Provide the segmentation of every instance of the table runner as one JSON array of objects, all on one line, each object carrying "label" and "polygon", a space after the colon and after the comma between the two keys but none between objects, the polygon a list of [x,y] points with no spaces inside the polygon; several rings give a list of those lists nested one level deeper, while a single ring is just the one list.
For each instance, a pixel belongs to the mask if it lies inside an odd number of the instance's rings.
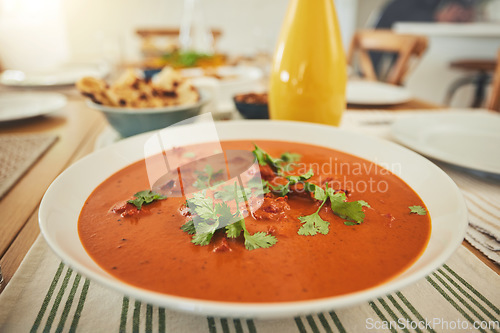
[{"label": "table runner", "polygon": [[16,182],[55,141],[58,136],[50,134],[28,134],[24,135],[0,135],[0,199]]},{"label": "table runner", "polygon": [[314,314],[273,320],[218,318],[180,313],[140,302],[103,287],[79,275],[63,264],[51,251],[43,239],[39,237],[14,277],[0,296],[0,332],[205,332],[209,333],[224,332],[273,332],[468,332],[500,332],[500,276],[488,268],[464,247],[460,247],[445,265],[417,283],[391,294],[353,307]]}]

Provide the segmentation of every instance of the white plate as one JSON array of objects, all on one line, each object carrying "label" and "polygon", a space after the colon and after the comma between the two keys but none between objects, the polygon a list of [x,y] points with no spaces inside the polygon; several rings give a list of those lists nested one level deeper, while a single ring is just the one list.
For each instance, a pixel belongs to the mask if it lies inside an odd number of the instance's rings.
[{"label": "white plate", "polygon": [[[255,81],[261,79],[263,75],[262,70],[256,67],[252,66],[221,66],[216,68],[216,74],[221,78],[217,80],[219,80],[221,85],[228,85],[241,84]],[[182,70],[183,76],[191,78],[205,77],[205,71],[201,68],[188,68]]]},{"label": "white plate", "polygon": [[66,97],[64,95],[56,93],[15,92],[11,93],[7,92],[0,95],[0,122],[18,120],[47,114],[62,108],[66,105],[67,101]]},{"label": "white plate", "polygon": [[393,105],[408,102],[412,97],[410,93],[406,88],[394,85],[373,81],[351,80],[353,81],[348,81],[346,91],[346,98],[348,103],[362,105]]},{"label": "white plate", "polygon": [[7,86],[18,87],[47,87],[73,85],[81,78],[85,76],[90,76],[100,78],[104,78],[109,72],[109,66],[102,63],[97,64],[69,64],[59,68],[46,72],[37,73],[25,72],[17,70],[7,70],[0,74],[0,83]]},{"label": "white plate", "polygon": [[[198,314],[220,316],[273,318],[324,311],[353,305],[373,299],[399,289],[428,275],[445,261],[462,242],[467,224],[466,209],[461,193],[451,179],[441,170],[425,158],[394,143],[342,130],[329,126],[296,122],[270,121],[246,121],[216,122],[220,140],[246,139],[299,140],[296,133],[301,133],[301,142],[319,145],[348,152],[383,165],[397,165],[395,172],[420,195],[427,207],[432,220],[432,225],[430,241],[421,257],[410,267],[400,275],[389,281],[373,288],[340,296],[308,301],[275,303],[238,303],[207,301],[172,296],[143,289],[124,283],[102,270],[87,254],[80,241],[77,228],[78,217],[85,200],[98,185],[116,171],[142,158],[144,142],[152,135],[148,133],[127,139],[95,152],[71,166],[56,179],[45,194],[39,210],[39,220],[41,232],[52,249],[65,263],[85,276],[110,288],[145,302],[174,309]],[[203,136],[186,126],[185,130],[190,132],[189,143],[205,142]]]},{"label": "white plate", "polygon": [[500,174],[500,115],[487,112],[470,110],[459,112],[443,112],[418,115],[402,118],[392,125],[391,132],[395,139],[410,148],[432,158],[462,167],[484,172]]},{"label": "white plate", "polygon": [[217,68],[217,73],[222,79],[218,79],[208,76],[204,76],[204,71],[199,68],[191,68],[182,70],[183,75],[191,78],[194,85],[200,88],[209,90],[214,97],[214,101],[208,105],[207,110],[215,113],[220,112],[227,112],[235,109],[233,98],[236,94],[260,91],[263,89],[262,82],[263,73],[261,69],[251,66],[223,66]]}]

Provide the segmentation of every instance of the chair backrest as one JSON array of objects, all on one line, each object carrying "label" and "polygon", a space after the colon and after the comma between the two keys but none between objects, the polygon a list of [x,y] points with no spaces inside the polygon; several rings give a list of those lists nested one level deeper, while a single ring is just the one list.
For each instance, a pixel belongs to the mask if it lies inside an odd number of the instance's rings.
[{"label": "chair backrest", "polygon": [[396,60],[392,65],[385,80],[388,83],[398,85],[402,84],[406,75],[409,70],[410,60],[415,59],[419,59],[424,53],[427,48],[428,43],[427,38],[423,36],[413,35],[397,34],[389,30],[383,30],[363,30],[356,32],[352,39],[348,55],[348,63],[352,66],[357,53],[359,59],[358,63],[361,71],[365,79],[372,80],[378,80],[369,51],[377,51],[394,53],[398,54]]},{"label": "chair backrest", "polygon": [[493,79],[492,87],[491,88],[491,95],[487,105],[488,109],[500,112],[500,49],[498,52],[496,67]]},{"label": "chair backrest", "polygon": [[[148,51],[152,51],[154,54],[155,46],[152,47],[153,39],[158,37],[167,39],[169,41],[163,45],[167,49],[170,45],[177,49],[179,46],[179,40],[180,28],[144,28],[142,29],[137,29],[136,33],[142,40],[142,49],[148,53]],[[219,29],[211,29],[213,40],[213,47],[216,51],[216,46],[218,39],[222,36],[222,31]],[[166,51],[161,47],[156,51],[160,54]]]}]

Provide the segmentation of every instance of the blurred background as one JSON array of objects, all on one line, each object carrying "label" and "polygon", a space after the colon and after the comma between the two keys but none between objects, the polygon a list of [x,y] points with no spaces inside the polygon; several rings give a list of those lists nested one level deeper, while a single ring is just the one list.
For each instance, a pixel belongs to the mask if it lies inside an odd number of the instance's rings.
[{"label": "blurred background", "polygon": [[[142,41],[136,33],[137,29],[148,28],[180,27],[182,21],[185,3],[181,0],[130,0],[126,1],[110,0],[0,0],[0,62],[3,69],[14,69],[30,71],[40,71],[68,62],[103,60],[113,66],[141,61]],[[477,73],[451,67],[451,61],[465,59],[494,59],[500,44],[500,0],[335,0],[344,46],[347,51],[355,31],[368,28],[392,29],[400,33],[422,34],[430,39],[428,50],[405,84],[415,96],[436,103],[447,103],[458,106],[469,106],[470,100],[475,93],[475,85],[463,85],[463,94],[447,97],[452,84],[467,74]],[[202,0],[197,2],[202,9],[206,26],[219,29],[222,33],[217,42],[217,51],[232,56],[254,56],[260,54],[271,58],[289,0]],[[439,77],[429,85],[428,75]]]}]

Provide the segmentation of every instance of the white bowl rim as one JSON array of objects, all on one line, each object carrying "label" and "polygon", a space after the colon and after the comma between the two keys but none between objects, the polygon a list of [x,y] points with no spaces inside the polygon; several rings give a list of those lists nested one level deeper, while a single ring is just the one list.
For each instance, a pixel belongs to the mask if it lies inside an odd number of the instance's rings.
[{"label": "white bowl rim", "polygon": [[[49,195],[70,174],[81,165],[88,164],[100,156],[105,156],[115,148],[121,145],[127,147],[130,142],[137,141],[145,141],[153,132],[145,133],[128,138],[93,153],[71,166],[58,177],[51,185],[42,199],[39,212],[39,223],[41,232],[51,249],[68,265],[78,272],[94,281],[124,294],[149,303],[192,314],[247,318],[278,318],[313,313],[352,306],[390,293],[417,281],[426,276],[439,267],[453,254],[462,241],[468,224],[465,202],[461,193],[456,185],[446,173],[424,157],[390,141],[324,125],[285,121],[249,120],[219,123],[217,127],[236,132],[242,127],[253,126],[284,126],[291,129],[300,129],[338,131],[338,135],[347,139],[357,137],[363,140],[383,145],[387,148],[394,149],[431,170],[452,192],[456,205],[453,218],[453,230],[448,231],[454,235],[448,242],[444,249],[436,255],[421,269],[401,279],[400,277],[417,263],[413,263],[405,272],[384,283],[371,288],[348,294],[320,299],[292,302],[266,303],[244,303],[211,301],[187,298],[169,295],[151,291],[130,285],[110,276],[105,276],[95,273],[89,268],[73,259],[57,242],[49,232],[47,225],[47,219],[50,214]],[[430,241],[427,247],[417,262],[420,261],[429,247]],[[297,140],[282,139],[283,141],[298,142]],[[266,139],[265,137],[260,137],[253,140]],[[428,210],[432,217],[434,210]]]}]

